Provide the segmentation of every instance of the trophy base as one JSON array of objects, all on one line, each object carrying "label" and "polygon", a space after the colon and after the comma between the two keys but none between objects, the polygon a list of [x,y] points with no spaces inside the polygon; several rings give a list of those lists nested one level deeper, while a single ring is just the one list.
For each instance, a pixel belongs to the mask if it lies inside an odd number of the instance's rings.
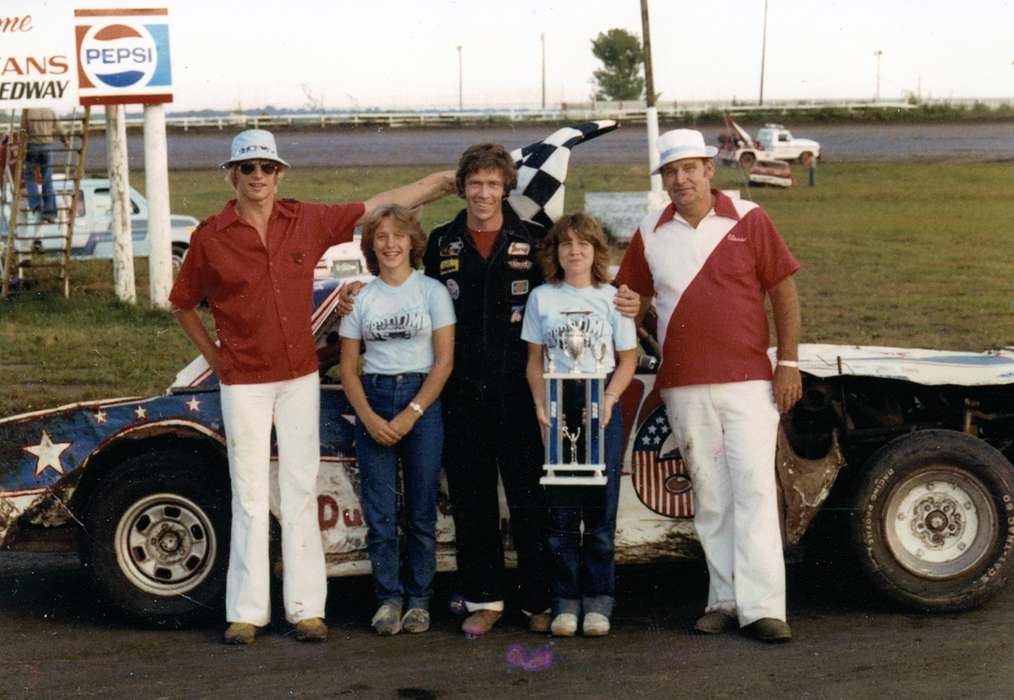
[{"label": "trophy base", "polygon": [[593,465],[579,464],[543,464],[544,474],[539,480],[540,485],[563,486],[598,486],[605,485],[608,480],[605,472],[606,466],[602,464]]}]

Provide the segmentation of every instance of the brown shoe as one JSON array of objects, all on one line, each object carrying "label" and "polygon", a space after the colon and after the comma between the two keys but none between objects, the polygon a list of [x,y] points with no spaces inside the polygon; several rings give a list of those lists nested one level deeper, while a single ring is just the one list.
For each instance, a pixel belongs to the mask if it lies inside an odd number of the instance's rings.
[{"label": "brown shoe", "polygon": [[716,610],[706,613],[696,621],[694,627],[695,631],[705,634],[719,634],[733,631],[738,628],[738,622],[737,617],[733,613],[723,610]]},{"label": "brown shoe", "polygon": [[468,616],[464,621],[461,627],[463,633],[469,636],[480,636],[489,632],[499,621],[502,615],[501,611],[481,609]]},{"label": "brown shoe", "polygon": [[243,645],[249,645],[254,643],[256,634],[256,628],[253,624],[237,622],[230,623],[224,634],[224,641],[226,644]]},{"label": "brown shoe", "polygon": [[792,634],[790,626],[784,621],[776,618],[762,618],[744,627],[744,630],[758,640],[767,643],[784,643],[792,640]]},{"label": "brown shoe", "polygon": [[549,612],[532,614],[528,618],[528,628],[530,632],[538,634],[546,634],[549,632],[552,618]]},{"label": "brown shoe", "polygon": [[297,640],[305,642],[325,642],[328,638],[328,629],[322,619],[318,618],[310,618],[299,621],[295,626],[295,636]]}]

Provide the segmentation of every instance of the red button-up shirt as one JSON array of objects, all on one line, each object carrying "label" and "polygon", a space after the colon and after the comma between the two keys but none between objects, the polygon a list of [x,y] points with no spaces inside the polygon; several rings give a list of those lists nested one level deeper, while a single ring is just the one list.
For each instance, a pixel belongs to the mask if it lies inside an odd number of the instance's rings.
[{"label": "red button-up shirt", "polygon": [[218,214],[206,220],[192,235],[190,247],[170,295],[170,302],[179,309],[188,310],[207,298],[220,343],[220,381],[225,384],[265,383],[297,378],[318,370],[318,365],[311,328],[313,275],[316,263],[329,246],[352,240],[355,223],[365,212],[363,203],[328,205],[287,200],[276,200],[268,223],[267,250],[254,227],[238,218],[233,200]]}]

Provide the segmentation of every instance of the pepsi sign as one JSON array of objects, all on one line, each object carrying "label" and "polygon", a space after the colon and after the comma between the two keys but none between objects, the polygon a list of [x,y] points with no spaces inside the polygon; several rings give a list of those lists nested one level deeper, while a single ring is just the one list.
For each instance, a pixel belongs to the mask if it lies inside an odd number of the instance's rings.
[{"label": "pepsi sign", "polygon": [[137,9],[133,10],[75,10],[79,89],[81,105],[163,103],[172,101],[168,11],[164,9]]}]

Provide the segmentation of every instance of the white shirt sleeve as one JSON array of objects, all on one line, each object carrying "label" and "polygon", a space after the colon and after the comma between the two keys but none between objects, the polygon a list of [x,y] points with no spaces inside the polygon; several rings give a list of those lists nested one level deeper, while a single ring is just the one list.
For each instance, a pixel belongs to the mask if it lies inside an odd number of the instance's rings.
[{"label": "white shirt sleeve", "polygon": [[432,330],[456,324],[456,319],[453,302],[447,289],[439,283],[429,278],[423,278],[428,284],[429,289],[428,296],[428,309],[430,316]]},{"label": "white shirt sleeve", "polygon": [[360,340],[363,338],[362,327],[362,320],[363,300],[365,296],[365,286],[359,293],[354,300],[352,311],[342,319],[339,329],[339,336]]},{"label": "white shirt sleeve", "polygon": [[524,341],[535,344],[541,345],[545,345],[543,330],[539,316],[539,305],[538,300],[541,294],[541,290],[545,289],[547,285],[540,285],[530,294],[525,307],[521,337]]}]

